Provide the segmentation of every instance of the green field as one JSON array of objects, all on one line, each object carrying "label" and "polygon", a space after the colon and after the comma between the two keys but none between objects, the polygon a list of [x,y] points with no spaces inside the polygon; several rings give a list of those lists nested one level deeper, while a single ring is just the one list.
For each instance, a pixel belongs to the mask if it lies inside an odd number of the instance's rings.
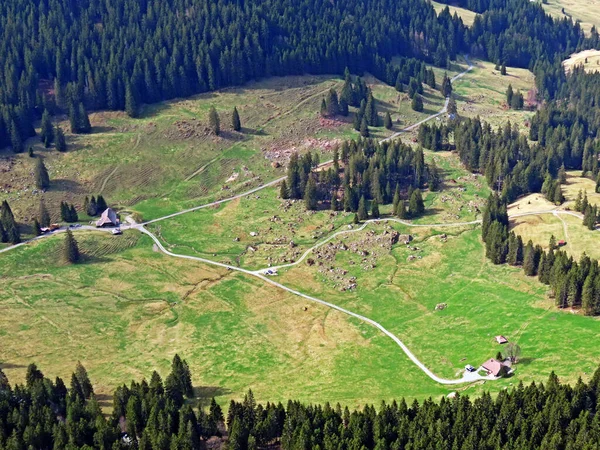
[{"label": "green field", "polygon": [[600,0],[545,0],[542,4],[545,10],[554,17],[561,18],[566,18],[570,17],[574,21],[579,22],[584,30],[589,33],[592,26],[600,27]]},{"label": "green field", "polygon": [[[311,150],[321,153],[325,160],[340,140],[359,136],[352,128],[350,117],[332,121],[319,119],[320,102],[330,88],[341,90],[342,80],[332,76],[304,76],[273,78],[186,99],[144,106],[142,118],[132,119],[121,112],[100,112],[89,115],[94,131],[89,135],[66,135],[70,150],[64,154],[43,147],[36,137],[26,144],[43,157],[50,174],[51,188],[42,196],[56,221],[59,202],[65,200],[81,208],[85,196],[103,194],[111,206],[122,210],[138,212],[146,220],[247,190],[284,173],[283,167],[293,152]],[[5,165],[8,170],[0,170],[0,200],[8,200],[19,222],[30,224],[37,213],[41,194],[35,190],[32,172],[35,160],[25,154],[15,155],[6,150],[0,156],[0,169]],[[382,127],[371,129],[374,138],[381,139],[440,110],[445,102],[439,91],[427,88],[424,99],[425,109],[421,114],[411,110],[409,97],[369,75],[365,77],[379,102],[380,115],[390,111],[395,124],[391,131]],[[214,104],[221,117],[222,136],[216,137],[208,132],[208,110]],[[239,110],[243,128],[240,134],[231,129],[231,113],[235,105]],[[68,131],[68,124],[63,117],[59,124]],[[277,162],[281,167],[272,167]]]}]

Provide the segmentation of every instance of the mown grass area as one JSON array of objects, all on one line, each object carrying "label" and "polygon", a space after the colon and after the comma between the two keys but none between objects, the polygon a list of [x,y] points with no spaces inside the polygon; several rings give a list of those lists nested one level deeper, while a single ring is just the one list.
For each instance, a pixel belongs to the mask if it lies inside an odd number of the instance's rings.
[{"label": "mown grass area", "polygon": [[337,402],[354,407],[405,396],[418,399],[446,394],[451,390],[431,382],[411,363],[394,343],[372,328],[336,312],[291,295],[251,277],[185,260],[170,257],[154,251],[150,238],[131,233],[118,237],[97,234],[75,233],[88,258],[83,264],[72,266],[63,264],[60,259],[61,238],[57,236],[15,250],[0,256],[0,271],[3,275],[0,293],[0,365],[13,383],[24,381],[26,366],[33,361],[49,376],[62,376],[67,382],[78,359],[84,363],[105,406],[109,405],[111,391],[118,385],[149,376],[154,368],[166,376],[173,355],[178,352],[190,365],[198,395],[205,399],[215,395],[224,404],[231,398],[241,398],[250,387],[259,401],[282,401],[293,398],[308,402]]},{"label": "mown grass area", "polygon": [[558,18],[571,18],[575,22],[579,22],[586,33],[590,32],[592,26],[596,26],[597,29],[600,25],[600,0],[546,0],[545,2],[541,2],[545,10],[551,15]]},{"label": "mown grass area", "polygon": [[[420,248],[417,252],[399,244],[385,257],[380,258],[375,268],[366,270],[360,263],[360,256],[350,251],[338,251],[335,266],[342,268],[357,279],[357,290],[341,292],[332,288],[324,275],[306,264],[281,272],[280,281],[378,321],[403,340],[416,355],[438,375],[451,378],[459,375],[465,364],[479,365],[502,349],[493,338],[500,333],[523,348],[522,360],[514,378],[486,384],[486,389],[497,390],[512,382],[544,381],[552,370],[565,381],[574,382],[580,376],[589,378],[600,356],[600,351],[594,343],[600,335],[600,322],[596,319],[556,310],[551,300],[546,298],[546,288],[534,278],[525,277],[520,269],[507,266],[494,266],[485,257],[478,228],[451,229],[409,229],[393,223],[398,232],[413,234],[414,239],[410,246]],[[436,304],[447,303],[447,308],[435,312]],[[441,233],[447,233],[447,242],[440,238]]]}]

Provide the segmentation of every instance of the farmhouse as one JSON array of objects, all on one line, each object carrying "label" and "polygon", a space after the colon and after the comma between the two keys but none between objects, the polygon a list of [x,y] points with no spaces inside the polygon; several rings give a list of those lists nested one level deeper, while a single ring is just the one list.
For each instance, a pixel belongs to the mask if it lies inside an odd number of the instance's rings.
[{"label": "farmhouse", "polygon": [[501,335],[497,336],[495,338],[498,344],[504,344],[508,343],[508,339]]},{"label": "farmhouse", "polygon": [[493,358],[482,364],[482,368],[487,371],[488,375],[492,375],[495,377],[506,375],[510,369],[505,364]]},{"label": "farmhouse", "polygon": [[101,215],[100,219],[96,223],[96,227],[113,226],[118,226],[119,222],[117,215],[111,208],[107,208]]}]

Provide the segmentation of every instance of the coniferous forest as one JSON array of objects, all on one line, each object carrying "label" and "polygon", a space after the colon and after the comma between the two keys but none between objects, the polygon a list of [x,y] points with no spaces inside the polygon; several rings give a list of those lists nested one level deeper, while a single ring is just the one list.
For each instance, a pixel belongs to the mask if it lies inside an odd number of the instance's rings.
[{"label": "coniferous forest", "polygon": [[[570,20],[555,20],[546,15],[540,5],[524,0],[497,0],[474,8],[484,12],[470,29],[457,16],[445,11],[437,15],[431,5],[423,1],[401,0],[351,0],[340,2],[321,0],[268,0],[263,2],[234,0],[207,2],[199,0],[174,0],[169,2],[146,0],[113,0],[102,2],[63,0],[15,0],[0,3],[0,60],[4,62],[0,75],[0,147],[10,146],[18,152],[23,150],[23,140],[35,134],[33,125],[46,111],[69,113],[72,131],[84,133],[90,131],[86,110],[99,109],[126,110],[134,117],[140,105],[244,83],[248,80],[275,75],[341,73],[347,66],[355,75],[368,71],[391,85],[395,84],[399,73],[405,72],[406,82],[422,62],[444,66],[461,52],[512,65],[533,68],[541,79],[552,79],[541,75],[556,69],[557,61],[573,50],[598,44],[597,32],[586,39],[579,26]],[[400,57],[399,63],[392,64],[392,57]],[[552,86],[539,92],[555,92]]]},{"label": "coniferous forest", "polygon": [[198,407],[193,396],[190,371],[186,362],[177,355],[173,359],[171,371],[164,381],[156,371],[150,380],[125,384],[114,390],[111,415],[104,416],[85,368],[78,363],[68,387],[62,379],[49,380],[33,363],[27,368],[26,385],[12,385],[0,369],[0,449],[90,449],[204,449],[211,437],[226,437],[226,448],[240,450],[278,447],[285,450],[308,449],[464,449],[483,450],[512,449],[564,449],[591,450],[600,448],[600,368],[587,384],[579,380],[575,386],[561,384],[553,373],[545,383],[518,386],[501,392],[493,399],[487,392],[475,400],[463,395],[408,404],[404,399],[352,411],[339,405],[305,405],[297,402],[257,404],[250,390],[241,402],[231,400],[226,417],[214,399],[207,408]]}]

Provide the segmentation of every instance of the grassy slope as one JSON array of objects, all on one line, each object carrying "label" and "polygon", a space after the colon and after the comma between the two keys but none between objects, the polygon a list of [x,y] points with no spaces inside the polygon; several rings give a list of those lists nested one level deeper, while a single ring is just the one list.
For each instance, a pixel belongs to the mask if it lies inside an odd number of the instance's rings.
[{"label": "grassy slope", "polygon": [[[366,272],[357,264],[348,264],[349,259],[356,258],[348,252],[338,253],[338,264],[357,277],[358,289],[353,293],[333,291],[321,276],[306,265],[292,269],[280,278],[283,282],[303,289],[379,321],[396,334],[430,367],[440,375],[450,377],[456,376],[466,363],[477,365],[494,356],[502,348],[495,343],[494,336],[500,333],[520,344],[523,350],[523,362],[518,366],[517,381],[543,380],[553,370],[564,380],[575,381],[578,376],[587,377],[595,367],[600,353],[594,343],[600,333],[599,320],[556,311],[551,301],[544,298],[545,288],[534,279],[525,278],[520,270],[504,266],[494,266],[485,258],[478,230],[452,231],[446,244],[432,235],[439,234],[441,230],[413,230],[414,241],[421,249],[422,259],[411,261],[407,259],[411,252],[403,246],[397,246],[386,259],[381,259],[376,269]],[[486,386],[493,391],[506,385],[507,380]],[[436,304],[446,302],[449,306],[442,311],[433,311]]]},{"label": "grassy slope", "polygon": [[477,14],[474,12],[467,9],[462,8],[432,1],[431,3],[438,14],[445,8],[448,7],[452,15],[456,14],[462,19],[464,24],[468,26],[472,25]]},{"label": "grassy slope", "polygon": [[[554,235],[557,240],[565,240],[567,244],[565,249],[577,259],[585,252],[589,256],[596,259],[600,259],[600,249],[597,245],[600,237],[596,231],[592,231],[583,226],[582,221],[576,217],[562,214],[558,217],[547,214],[538,216],[527,216],[514,219],[511,223],[512,229],[523,238],[526,243],[530,239],[535,243],[547,248],[550,237]],[[573,211],[575,200],[580,190],[587,192],[589,203],[600,205],[600,194],[595,192],[595,182],[587,178],[580,177],[580,172],[567,172],[567,183],[562,186],[565,202],[557,209],[562,210],[569,208]],[[545,200],[541,194],[533,194],[516,202],[509,210],[515,213],[521,212],[545,210],[556,208],[556,206]],[[517,204],[520,208],[516,209]]]},{"label": "grassy slope", "polygon": [[[600,0],[547,0],[543,5],[544,9],[553,16],[559,18],[571,17],[575,21],[580,21],[583,29],[587,32],[589,32],[592,26],[600,26]],[[565,14],[561,11],[564,7]]]},{"label": "grassy slope", "polygon": [[[94,129],[91,135],[67,135],[70,150],[65,155],[45,148],[34,138],[27,144],[34,147],[35,153],[44,157],[53,185],[43,196],[52,211],[58,211],[58,203],[63,199],[81,206],[85,195],[103,194],[111,205],[140,212],[147,219],[206,202],[210,198],[225,197],[282,174],[284,170],[271,168],[271,161],[263,156],[265,151],[282,153],[307,149],[320,150],[323,144],[333,139],[356,137],[349,118],[336,124],[321,124],[318,115],[321,99],[330,88],[341,89],[342,82],[339,78],[323,76],[273,78],[187,99],[146,106],[140,119],[131,119],[119,112],[92,114],[90,118]],[[10,165],[10,172],[0,171],[0,199],[9,201],[19,221],[30,223],[37,212],[40,194],[34,192],[32,172],[34,161],[25,154],[13,155],[5,149],[0,161]],[[444,103],[440,91],[426,90],[425,111],[421,113],[412,112],[408,97],[370,76],[366,80],[381,101],[380,112],[390,111],[396,122],[391,132],[382,127],[372,130],[374,138],[382,138],[439,110]],[[206,132],[208,110],[213,104],[221,114],[222,136],[217,138]],[[239,109],[244,129],[242,134],[231,131],[231,111],[235,105]],[[66,131],[68,124],[64,121],[60,123]]]},{"label": "grassy slope", "polygon": [[399,350],[394,343],[371,328],[328,309],[305,302],[249,277],[154,253],[149,238],[126,234],[121,237],[77,234],[81,247],[93,256],[79,266],[62,265],[59,258],[61,238],[52,238],[4,255],[2,260],[3,288],[0,294],[0,308],[10,314],[0,314],[2,367],[13,382],[23,381],[26,365],[34,360],[47,375],[68,378],[77,360],[81,360],[89,370],[98,392],[108,394],[118,384],[133,378],[148,377],[153,369],[166,374],[172,357],[177,351],[189,361],[200,396],[220,396],[223,403],[232,397],[239,398],[250,387],[261,401],[299,398],[308,402],[339,401],[350,406],[403,396],[419,398],[442,394],[448,390],[427,381],[425,377]]}]

